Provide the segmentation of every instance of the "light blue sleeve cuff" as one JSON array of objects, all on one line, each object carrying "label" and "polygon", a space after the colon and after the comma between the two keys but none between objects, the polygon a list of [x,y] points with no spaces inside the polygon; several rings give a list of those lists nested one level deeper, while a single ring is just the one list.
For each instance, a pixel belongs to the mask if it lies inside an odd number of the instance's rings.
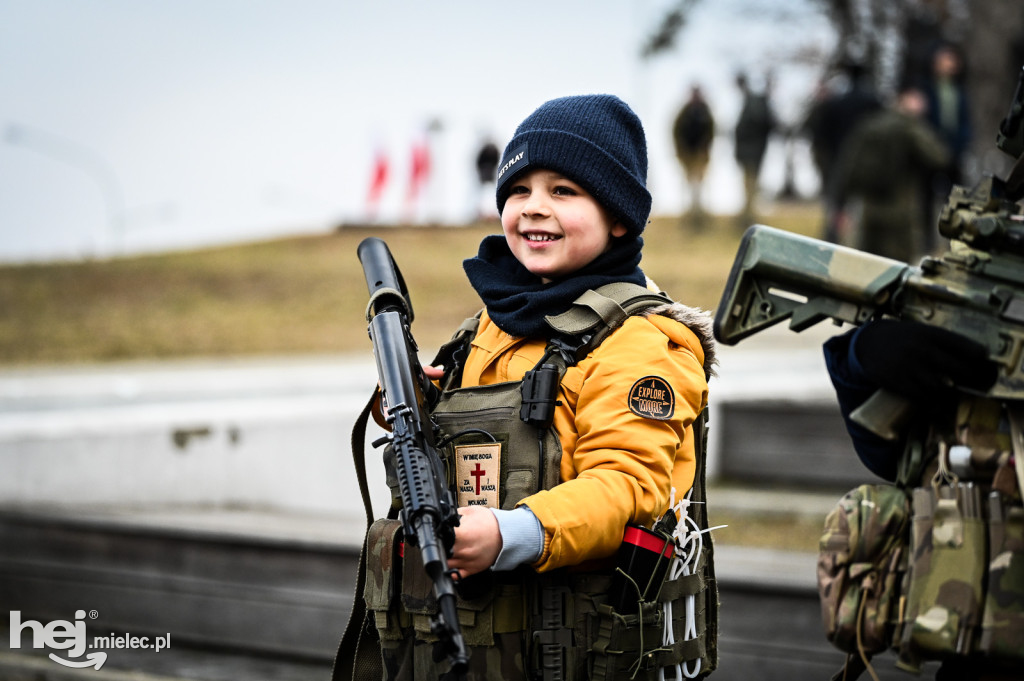
[{"label": "light blue sleeve cuff", "polygon": [[511,570],[522,564],[531,564],[537,561],[543,552],[545,535],[543,526],[530,509],[526,505],[510,510],[490,509],[496,518],[502,538],[503,546],[493,566],[493,570],[504,571]]}]

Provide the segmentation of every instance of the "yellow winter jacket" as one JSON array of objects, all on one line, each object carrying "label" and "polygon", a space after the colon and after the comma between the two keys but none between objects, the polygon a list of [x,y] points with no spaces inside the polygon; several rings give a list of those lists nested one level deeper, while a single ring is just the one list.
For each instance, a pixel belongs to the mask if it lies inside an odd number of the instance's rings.
[{"label": "yellow winter jacket", "polygon": [[[696,334],[680,322],[663,315],[633,316],[611,334],[594,351],[568,370],[560,386],[554,425],[562,445],[561,484],[523,499],[545,528],[545,548],[534,567],[541,572],[613,555],[621,542],[626,523],[633,522],[648,526],[667,509],[673,486],[678,498],[691,488],[695,473],[693,422],[706,405],[708,389],[702,345]],[[545,349],[545,340],[512,337],[498,328],[484,312],[465,365],[461,386],[467,387],[519,380],[537,364]]]}]

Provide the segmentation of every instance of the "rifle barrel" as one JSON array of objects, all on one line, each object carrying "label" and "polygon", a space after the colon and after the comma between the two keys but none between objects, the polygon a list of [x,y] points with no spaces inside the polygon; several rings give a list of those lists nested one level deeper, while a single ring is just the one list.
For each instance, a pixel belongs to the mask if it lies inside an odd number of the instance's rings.
[{"label": "rifle barrel", "polygon": [[404,279],[385,242],[377,237],[368,237],[361,242],[357,248],[357,254],[362,265],[370,297],[369,317],[396,306],[405,314],[409,323],[413,322],[413,311]]}]

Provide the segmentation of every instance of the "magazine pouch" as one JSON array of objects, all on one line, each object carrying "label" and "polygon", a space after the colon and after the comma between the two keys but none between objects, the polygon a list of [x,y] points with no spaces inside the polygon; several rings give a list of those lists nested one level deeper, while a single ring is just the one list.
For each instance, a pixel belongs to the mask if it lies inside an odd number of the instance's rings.
[{"label": "magazine pouch", "polygon": [[987,587],[979,648],[985,654],[995,658],[1024,662],[1024,509],[1019,502],[994,490],[988,495],[989,537]]},{"label": "magazine pouch", "polygon": [[971,483],[942,482],[938,475],[931,485],[914,489],[910,575],[906,598],[906,612],[897,666],[908,671],[918,671],[922,659],[941,659],[955,655],[968,655],[974,651],[981,624],[985,574],[987,570],[987,535],[980,487]]}]

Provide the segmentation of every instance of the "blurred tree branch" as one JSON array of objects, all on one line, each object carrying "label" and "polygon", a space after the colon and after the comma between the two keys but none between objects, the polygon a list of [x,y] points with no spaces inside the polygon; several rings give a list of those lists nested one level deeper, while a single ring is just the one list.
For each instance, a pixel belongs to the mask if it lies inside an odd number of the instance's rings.
[{"label": "blurred tree branch", "polygon": [[668,10],[657,27],[642,46],[640,53],[642,58],[646,60],[675,46],[675,39],[685,26],[687,14],[698,0],[680,0],[675,6]]}]

